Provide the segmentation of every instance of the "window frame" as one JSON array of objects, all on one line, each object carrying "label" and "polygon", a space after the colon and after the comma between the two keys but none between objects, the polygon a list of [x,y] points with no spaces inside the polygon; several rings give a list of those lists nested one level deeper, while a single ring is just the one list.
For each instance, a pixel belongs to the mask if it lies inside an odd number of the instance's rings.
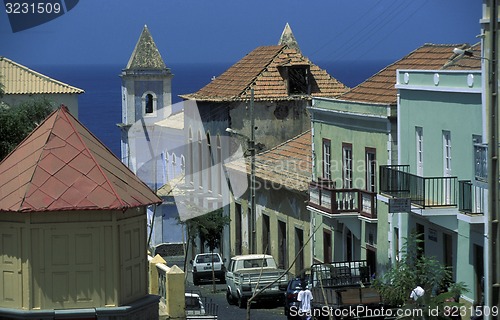
[{"label": "window frame", "polygon": [[[342,143],[342,176],[343,188],[346,189],[352,189],[353,187],[353,151],[352,144],[350,143]],[[349,152],[350,157],[348,159],[346,156],[346,151],[350,151]]]},{"label": "window frame", "polygon": [[[157,96],[154,92],[150,91],[145,91],[147,92],[144,92],[141,98],[142,111],[142,115],[145,117],[156,117],[157,115]],[[151,108],[152,108],[151,112],[147,112],[148,96],[151,96],[152,100],[151,105],[152,103]]]},{"label": "window frame", "polygon": [[[376,172],[377,167],[376,152],[376,148],[370,147],[366,147],[365,150],[365,189],[368,191],[373,192],[377,192],[377,170]],[[368,155],[373,155],[373,159],[368,159]]]},{"label": "window frame", "polygon": [[[331,180],[332,176],[331,169],[331,154],[332,156],[331,140],[329,139],[323,138],[322,141],[322,155],[321,159],[322,163],[322,178],[327,180]],[[329,147],[327,152],[325,147]]]}]

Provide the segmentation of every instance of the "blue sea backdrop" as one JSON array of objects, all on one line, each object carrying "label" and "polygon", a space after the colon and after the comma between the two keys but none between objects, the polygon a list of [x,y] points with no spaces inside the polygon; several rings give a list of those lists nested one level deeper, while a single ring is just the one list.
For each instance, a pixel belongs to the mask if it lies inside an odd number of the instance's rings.
[{"label": "blue sea backdrop", "polygon": [[[42,65],[29,67],[34,70],[53,78],[84,90],[86,92],[79,96],[79,120],[113,152],[116,156],[120,157],[120,131],[116,124],[121,122],[121,80],[119,76],[124,65]],[[176,103],[181,101],[179,95],[195,92],[211,81],[212,77],[217,76],[224,72],[232,63],[210,64],[174,64],[168,66],[174,75],[172,82],[172,102]],[[351,62],[323,63],[316,63],[331,75],[349,87],[354,87],[385,67],[387,63],[378,61]]]}]

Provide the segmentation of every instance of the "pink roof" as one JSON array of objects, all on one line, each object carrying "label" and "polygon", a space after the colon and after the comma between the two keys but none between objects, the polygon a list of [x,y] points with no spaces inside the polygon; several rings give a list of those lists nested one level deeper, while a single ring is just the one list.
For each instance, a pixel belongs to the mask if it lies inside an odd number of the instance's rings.
[{"label": "pink roof", "polygon": [[115,210],[161,203],[160,199],[75,118],[71,115],[65,106],[56,110],[40,125],[8,156],[0,164],[0,211],[27,212],[74,210]]}]

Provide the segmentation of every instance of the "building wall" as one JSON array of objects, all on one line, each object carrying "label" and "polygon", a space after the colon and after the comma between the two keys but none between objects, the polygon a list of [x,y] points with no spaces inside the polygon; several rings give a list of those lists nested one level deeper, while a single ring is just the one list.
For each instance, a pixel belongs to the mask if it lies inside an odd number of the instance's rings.
[{"label": "building wall", "polygon": [[[311,109],[313,137],[313,181],[323,177],[323,144],[324,138],[330,140],[331,150],[331,178],[335,183],[337,189],[344,188],[343,179],[343,144],[349,144],[352,148],[352,189],[366,189],[366,154],[367,148],[375,152],[377,171],[380,164],[388,164],[391,151],[388,147],[391,140],[390,135],[392,128],[388,116],[390,107],[382,105],[374,105],[319,98],[315,100]],[[371,221],[361,218],[355,214],[341,214],[328,217],[313,210],[313,218],[323,231],[331,234],[332,244],[330,245],[332,249],[331,256],[333,261],[345,260],[348,256],[348,250],[352,249],[351,258],[356,259],[368,259],[368,250],[375,250],[376,262],[376,269],[381,270],[389,262],[387,236],[389,229],[387,211],[377,210],[377,221]],[[314,259],[318,261],[325,261],[325,250],[329,245],[323,241],[328,240],[328,236],[316,236],[314,252]],[[351,248],[347,248],[347,234],[349,230],[353,236]],[[378,192],[378,173],[376,171],[375,184]]]},{"label": "building wall", "polygon": [[449,131],[451,135],[452,176],[457,176],[461,179],[470,179],[474,177],[473,166],[473,135],[481,137],[482,129],[481,95],[468,93],[448,93],[421,91],[411,91],[401,90],[401,101],[399,109],[400,143],[400,164],[410,164],[410,172],[416,173],[416,127],[421,127],[423,131],[423,176],[443,176],[444,165],[443,156],[443,131]]},{"label": "building wall", "polygon": [[[267,150],[304,132],[310,128],[310,117],[306,108],[308,105],[308,101],[304,100],[298,101],[259,101],[254,103],[255,131],[255,141],[259,151]],[[232,129],[248,137],[251,136],[250,113],[249,102],[232,103],[230,110],[230,125]]]},{"label": "building wall", "polygon": [[[293,264],[290,273],[297,275],[312,265],[311,251],[313,239],[309,240],[312,234],[310,214],[306,207],[307,195],[289,190],[282,186],[275,185],[271,189],[270,185],[265,186],[263,181],[259,181],[260,188],[256,190],[256,213],[257,217],[255,226],[256,236],[256,253],[268,253],[272,255],[280,267],[286,269]],[[242,252],[237,252],[236,246],[231,246],[231,255],[250,253],[249,240],[251,230],[250,221],[248,215],[250,211],[246,196],[237,199],[231,208],[231,240],[233,244],[241,242]],[[294,261],[300,249],[300,239],[297,233],[302,233],[302,242],[305,246],[302,252],[303,264],[299,263],[298,259]],[[236,217],[236,206],[241,206],[241,217]],[[264,215],[269,218],[268,232],[266,232]],[[236,221],[240,221],[239,230]],[[284,226],[284,235],[280,232]]]},{"label": "building wall", "polygon": [[[425,177],[444,177],[444,152],[443,131],[449,132],[451,137],[451,176],[457,176],[459,180],[474,180],[474,157],[473,138],[483,138],[482,78],[480,71],[430,71],[398,70],[398,87],[400,98],[398,109],[399,147],[399,164],[409,165],[411,173],[417,174],[417,142],[416,127],[422,128],[423,169],[421,175]],[[399,225],[400,244],[409,233],[417,231],[417,224],[423,225],[425,254],[436,258],[444,264],[451,265],[455,282],[464,282],[470,290],[462,295],[470,302],[479,299],[478,278],[482,271],[475,255],[484,245],[484,227],[482,223],[472,224],[459,218],[458,206],[451,208],[416,210],[409,214],[394,214],[402,217],[393,220],[393,225]],[[458,198],[458,184],[455,191]],[[449,243],[446,245],[445,237]]]},{"label": "building wall", "polygon": [[36,213],[1,213],[0,242],[1,257],[0,266],[3,277],[0,293],[0,307],[29,310],[38,309],[84,308],[120,306],[134,301],[147,295],[145,216],[145,209],[131,209],[126,212],[121,211]]}]

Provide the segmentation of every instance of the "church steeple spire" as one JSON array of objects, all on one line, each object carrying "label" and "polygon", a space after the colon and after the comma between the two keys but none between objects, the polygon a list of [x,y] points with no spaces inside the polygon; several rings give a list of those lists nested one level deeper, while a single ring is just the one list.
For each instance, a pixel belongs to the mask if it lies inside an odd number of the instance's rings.
[{"label": "church steeple spire", "polygon": [[166,66],[151,35],[146,25],[145,25],[137,43],[126,67],[126,69],[158,69],[156,70],[166,69]]},{"label": "church steeple spire", "polygon": [[292,32],[290,25],[287,22],[278,43],[280,45],[286,45],[291,48],[295,49],[299,52],[301,52],[298,43],[295,38]]}]

